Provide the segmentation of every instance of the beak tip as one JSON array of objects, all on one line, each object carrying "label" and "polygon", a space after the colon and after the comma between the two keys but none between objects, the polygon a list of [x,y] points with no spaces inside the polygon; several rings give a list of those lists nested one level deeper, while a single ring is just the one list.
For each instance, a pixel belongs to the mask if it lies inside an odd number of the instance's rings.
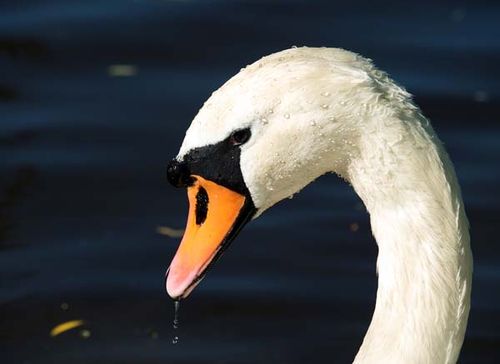
[{"label": "beak tip", "polygon": [[167,271],[166,277],[165,286],[167,293],[171,298],[175,300],[179,300],[187,297],[191,291],[193,286],[193,282],[195,281],[196,277],[195,271],[192,271],[186,274],[182,274],[184,270],[175,269],[171,269],[172,267]]},{"label": "beak tip", "polygon": [[167,293],[172,300],[177,301],[184,297],[182,297],[182,292],[180,295],[178,292],[174,291],[169,291],[167,288]]},{"label": "beak tip", "polygon": [[165,286],[167,294],[173,299],[175,300],[180,299],[184,291],[181,285],[177,283],[173,278],[172,280],[172,275],[167,272],[167,274],[165,282]]}]

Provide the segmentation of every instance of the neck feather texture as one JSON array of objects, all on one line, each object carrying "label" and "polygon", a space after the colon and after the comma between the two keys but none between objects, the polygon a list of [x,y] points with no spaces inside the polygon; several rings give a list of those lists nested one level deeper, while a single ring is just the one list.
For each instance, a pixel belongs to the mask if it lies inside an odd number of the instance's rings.
[{"label": "neck feather texture", "polygon": [[377,260],[378,286],[376,306],[370,326],[354,363],[456,363],[465,333],[470,303],[472,260],[469,242],[468,225],[459,188],[453,167],[448,157],[427,121],[420,114],[413,114],[411,120],[386,120],[383,128],[377,127],[360,139],[359,156],[350,165],[347,176],[369,211],[373,233],[380,251]]}]

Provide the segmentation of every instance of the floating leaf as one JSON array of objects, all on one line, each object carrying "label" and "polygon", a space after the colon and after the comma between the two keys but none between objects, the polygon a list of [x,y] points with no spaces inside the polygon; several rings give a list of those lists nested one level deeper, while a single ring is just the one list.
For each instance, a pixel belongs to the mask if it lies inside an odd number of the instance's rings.
[{"label": "floating leaf", "polygon": [[50,336],[53,337],[57,336],[65,332],[78,327],[82,326],[85,322],[82,320],[71,320],[73,321],[68,321],[60,324],[54,327],[50,332]]},{"label": "floating leaf", "polygon": [[184,230],[182,229],[175,229],[165,226],[158,226],[156,230],[159,234],[167,236],[173,238],[178,238],[183,236],[184,232]]}]

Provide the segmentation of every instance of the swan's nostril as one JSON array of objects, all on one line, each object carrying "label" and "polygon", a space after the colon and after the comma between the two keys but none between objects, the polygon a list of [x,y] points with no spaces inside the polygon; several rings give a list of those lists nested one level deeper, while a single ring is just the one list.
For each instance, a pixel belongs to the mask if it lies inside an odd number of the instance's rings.
[{"label": "swan's nostril", "polygon": [[192,184],[192,178],[190,174],[189,168],[185,162],[180,162],[175,159],[171,160],[167,167],[167,179],[169,183],[175,187],[186,187]]},{"label": "swan's nostril", "polygon": [[205,188],[201,187],[200,187],[196,196],[196,225],[202,225],[205,221],[207,216],[208,210],[209,197]]}]

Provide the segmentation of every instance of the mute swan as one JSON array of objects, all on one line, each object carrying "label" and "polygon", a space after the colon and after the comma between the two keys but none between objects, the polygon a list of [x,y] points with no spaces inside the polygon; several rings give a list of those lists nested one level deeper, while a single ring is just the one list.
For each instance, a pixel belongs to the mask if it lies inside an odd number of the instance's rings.
[{"label": "mute swan", "polygon": [[190,204],[186,232],[167,273],[166,288],[171,298],[180,299],[188,295],[245,224],[279,201],[294,194],[319,176],[329,172],[337,173],[350,183],[363,201],[370,215],[372,231],[379,248],[377,263],[378,279],[377,298],[372,321],[353,363],[456,363],[463,341],[469,312],[472,272],[472,256],[469,243],[468,223],[453,166],[431,126],[411,100],[411,96],[365,58],[341,49],[303,47],[290,49],[265,57],[242,70],[211,95],[194,119],[186,134],[178,156],[168,164],[167,173],[169,181],[177,187],[186,187]]}]

